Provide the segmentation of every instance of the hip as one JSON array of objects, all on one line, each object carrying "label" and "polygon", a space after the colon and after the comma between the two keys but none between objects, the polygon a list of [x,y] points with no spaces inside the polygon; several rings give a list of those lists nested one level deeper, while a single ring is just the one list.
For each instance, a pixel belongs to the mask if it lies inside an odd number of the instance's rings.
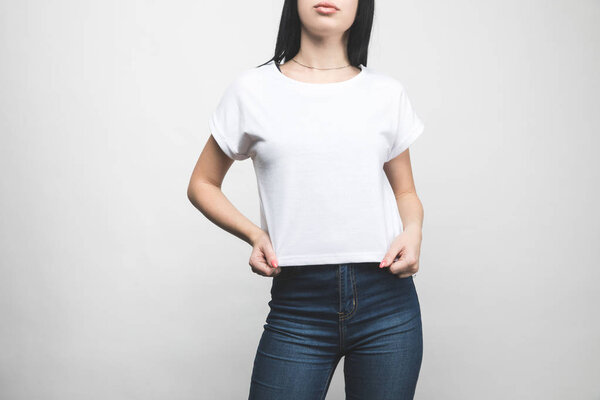
[{"label": "hip", "polygon": [[407,328],[411,326],[420,329],[421,315],[419,301],[413,277],[400,278],[390,272],[388,268],[379,268],[379,262],[361,262],[341,264],[306,265],[282,267],[282,272],[272,279],[270,307],[267,323],[298,329],[336,329],[340,326],[365,330],[389,329],[393,327]]}]

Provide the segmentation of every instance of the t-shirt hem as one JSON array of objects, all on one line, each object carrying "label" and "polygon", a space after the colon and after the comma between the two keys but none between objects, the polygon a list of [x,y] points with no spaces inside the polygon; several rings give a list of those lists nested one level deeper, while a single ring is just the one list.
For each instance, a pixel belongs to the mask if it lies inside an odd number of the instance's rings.
[{"label": "t-shirt hem", "polygon": [[385,255],[385,252],[367,252],[365,253],[342,253],[319,255],[312,255],[308,256],[302,255],[294,255],[277,257],[278,262],[278,266],[285,267],[289,266],[308,265],[336,264],[365,262],[375,262],[379,263]]}]

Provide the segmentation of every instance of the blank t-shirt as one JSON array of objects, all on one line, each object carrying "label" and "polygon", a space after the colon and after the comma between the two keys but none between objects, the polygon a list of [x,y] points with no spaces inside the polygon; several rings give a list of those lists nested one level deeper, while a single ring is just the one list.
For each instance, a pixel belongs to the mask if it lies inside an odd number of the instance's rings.
[{"label": "blank t-shirt", "polygon": [[395,197],[382,165],[405,151],[422,132],[424,125],[414,110],[403,86],[397,79],[361,64],[359,73],[348,80],[330,83],[309,83],[293,79],[283,74],[273,60],[264,65],[243,70],[229,83],[209,120],[209,131],[225,154],[235,160],[252,159],[258,186],[261,226],[269,235],[280,266],[351,263],[356,262],[381,262],[393,239],[403,230]]}]

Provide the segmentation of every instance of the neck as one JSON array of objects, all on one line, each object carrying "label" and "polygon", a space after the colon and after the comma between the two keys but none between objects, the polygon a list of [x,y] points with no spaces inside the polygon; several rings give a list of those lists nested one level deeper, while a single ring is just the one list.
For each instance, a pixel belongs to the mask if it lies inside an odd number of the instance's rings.
[{"label": "neck", "polygon": [[297,55],[293,58],[306,65],[317,68],[332,68],[341,67],[349,64],[347,52],[347,31],[340,35],[318,36],[312,35],[303,28],[301,32],[300,48]]}]

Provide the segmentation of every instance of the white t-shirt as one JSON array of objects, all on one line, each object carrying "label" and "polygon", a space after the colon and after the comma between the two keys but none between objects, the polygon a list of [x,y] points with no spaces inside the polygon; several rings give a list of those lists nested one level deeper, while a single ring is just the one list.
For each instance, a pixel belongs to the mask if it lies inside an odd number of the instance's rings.
[{"label": "white t-shirt", "polygon": [[231,158],[237,160],[252,159],[257,180],[260,203],[261,228],[268,232],[280,266],[366,262],[381,262],[393,239],[404,230],[394,195],[382,165],[406,150],[423,131],[423,123],[413,109],[402,84],[394,78],[360,64],[361,72],[347,80],[330,83],[311,83],[298,81],[283,74],[273,60],[261,66],[245,69],[230,82],[209,120],[209,129],[221,149]]}]

